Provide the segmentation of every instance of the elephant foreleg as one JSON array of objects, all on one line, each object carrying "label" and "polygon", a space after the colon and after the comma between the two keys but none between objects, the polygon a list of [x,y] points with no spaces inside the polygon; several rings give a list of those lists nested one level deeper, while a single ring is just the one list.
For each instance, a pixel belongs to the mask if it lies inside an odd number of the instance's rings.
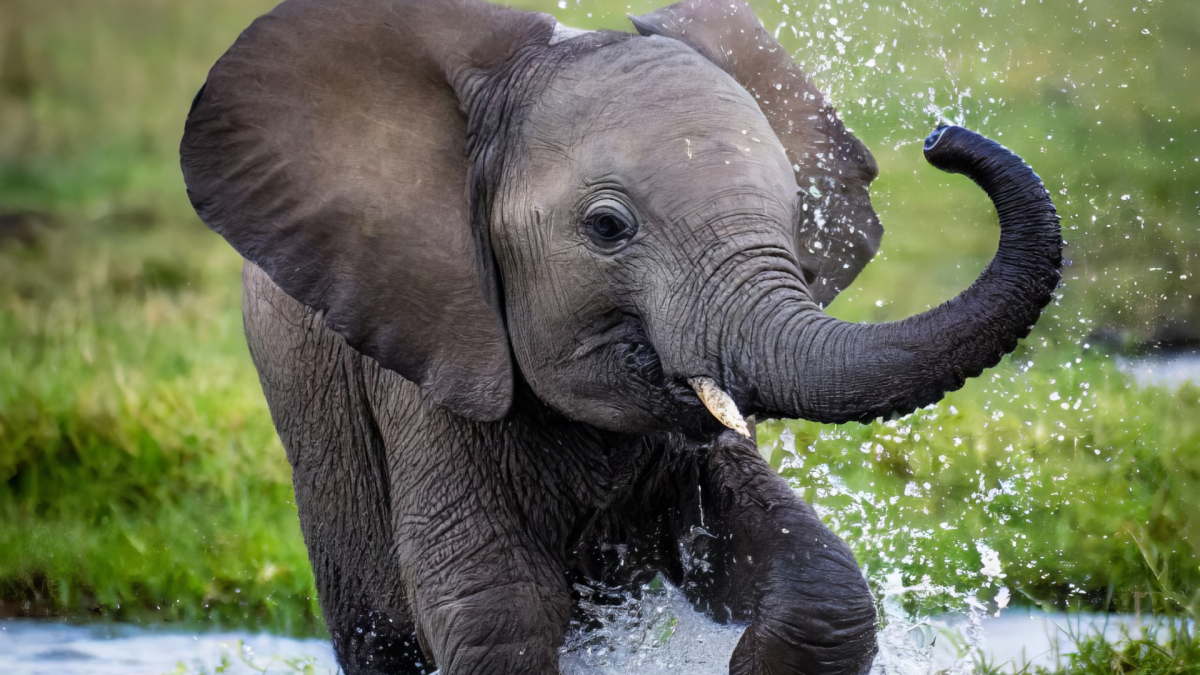
[{"label": "elephant foreleg", "polygon": [[876,614],[872,596],[850,549],[821,522],[810,506],[795,495],[789,485],[764,462],[751,441],[726,431],[711,445],[704,468],[705,509],[710,530],[720,544],[711,597],[712,606],[728,607],[735,619],[749,619],[749,625],[731,657],[731,675],[778,673],[856,675],[868,671],[876,648]]},{"label": "elephant foreleg", "polygon": [[503,447],[455,447],[457,437],[444,412],[434,411],[409,428],[444,445],[431,452],[399,454],[393,467],[398,480],[395,528],[398,558],[422,644],[444,675],[552,675],[558,673],[558,652],[569,618],[570,593],[561,554],[557,554],[539,511],[523,509],[507,490],[521,484],[519,454],[510,455]]},{"label": "elephant foreleg", "polygon": [[[461,541],[464,533],[446,533],[447,538],[467,545],[452,553],[446,546],[428,545],[420,546],[424,559],[411,569],[409,582],[421,640],[438,665],[441,675],[553,675],[559,672],[557,647],[561,644],[569,614],[569,594],[561,566],[547,564],[541,557],[517,543]],[[470,523],[475,535],[487,536],[492,527],[476,520]]]}]

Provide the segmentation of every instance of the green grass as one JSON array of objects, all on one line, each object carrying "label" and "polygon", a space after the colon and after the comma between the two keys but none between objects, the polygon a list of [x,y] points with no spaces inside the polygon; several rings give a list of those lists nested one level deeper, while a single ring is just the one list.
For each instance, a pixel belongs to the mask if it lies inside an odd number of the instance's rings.
[{"label": "green grass", "polygon": [[[1061,296],[1016,355],[934,408],[900,421],[867,425],[763,424],[758,431],[773,460],[853,547],[879,591],[892,578],[907,586],[927,580],[941,591],[907,601],[912,612],[961,607],[967,593],[988,604],[1005,587],[1015,603],[1172,611],[1196,604],[1200,572],[1200,391],[1132,388],[1091,332],[1104,329],[1121,341],[1162,337],[1172,325],[1200,329],[1200,304],[1191,298],[1200,250],[1200,88],[1195,85],[1200,4],[1183,2],[998,3],[984,15],[978,3],[910,0],[905,4],[792,3],[781,37],[832,94],[849,123],[876,153],[883,171],[872,192],[887,231],[881,255],[830,311],[846,320],[890,320],[927,308],[969,285],[993,253],[998,231],[985,196],[966,179],[941,174],[922,163],[919,142],[941,117],[957,116],[1023,154],[1046,180],[1064,216],[1070,262]],[[289,468],[273,430],[240,330],[238,257],[195,219],[184,195],[175,152],[182,121],[208,67],[270,0],[131,0],[39,2],[0,4],[0,216],[23,212],[20,238],[0,234],[0,600],[0,615],[55,613],[257,627],[304,635],[322,629],[291,495]],[[575,26],[625,28],[624,12],[648,11],[656,2],[524,2],[520,6],[554,13]],[[783,3],[756,3],[769,31],[783,21]],[[1096,643],[1097,664],[1126,648]],[[931,88],[940,113],[925,111]],[[1143,643],[1142,664],[1159,658]],[[1001,568],[984,564],[993,551]]]},{"label": "green grass", "polygon": [[0,319],[0,399],[0,595],[8,613],[30,603],[30,610],[102,612],[119,620],[140,617],[255,625],[304,633],[318,628],[311,576],[291,499],[290,474],[243,344],[237,288],[237,260],[199,228],[183,230],[160,225],[130,233],[116,220],[46,231],[36,250],[6,250],[0,272],[4,309]]},{"label": "green grass", "polygon": [[[1050,669],[1039,668],[1034,671],[1039,675],[1057,675],[1064,672],[1073,675],[1112,675],[1116,673],[1134,675],[1195,675],[1200,672],[1200,641],[1190,630],[1181,630],[1173,625],[1168,628],[1152,632],[1149,636],[1127,636],[1123,639],[1110,641],[1101,636],[1080,636],[1075,643],[1074,653],[1061,657],[1058,667]],[[1167,633],[1160,639],[1160,633]]]}]

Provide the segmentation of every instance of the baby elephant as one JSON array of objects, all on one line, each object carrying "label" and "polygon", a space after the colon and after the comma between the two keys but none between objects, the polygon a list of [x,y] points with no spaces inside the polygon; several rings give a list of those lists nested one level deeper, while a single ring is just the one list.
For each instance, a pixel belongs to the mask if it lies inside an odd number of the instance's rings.
[{"label": "baby elephant", "polygon": [[291,466],[301,522],[335,651],[347,673],[551,674],[580,589],[633,588],[660,572],[717,620],[747,623],[730,663],[730,673],[863,673],[875,653],[875,605],[852,553],[760,458],[742,416],[864,421],[925,407],[994,364],[1027,334],[1060,280],[1061,238],[1054,208],[1038,177],[1011,151],[960,127],[939,128],[925,145],[930,163],[976,180],[996,204],[1002,231],[997,257],[968,291],[929,312],[887,325],[849,324],[822,311],[875,254],[883,232],[868,199],[877,164],[742,0],[690,0],[632,20],[639,34],[572,31],[549,17],[470,0],[288,0],[252,24],[212,69],[188,116],[180,154],[189,195],[200,217],[245,257],[245,334]]}]

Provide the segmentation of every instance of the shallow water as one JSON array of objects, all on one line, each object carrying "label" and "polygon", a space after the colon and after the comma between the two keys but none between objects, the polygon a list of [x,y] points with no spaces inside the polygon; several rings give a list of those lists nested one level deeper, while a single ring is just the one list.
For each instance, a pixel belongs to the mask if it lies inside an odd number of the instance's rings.
[{"label": "shallow water", "polygon": [[176,632],[165,628],[147,628],[122,624],[73,625],[52,621],[0,620],[0,673],[7,675],[163,675],[167,673],[213,673],[226,662],[231,666],[222,672],[232,675],[291,673],[303,672],[303,664],[311,663],[316,666],[314,675],[336,672],[336,664],[330,644],[324,640],[299,640],[268,635],[235,632],[203,633]]},{"label": "shallow water", "polygon": [[[9,675],[149,675],[213,673],[224,665],[231,675],[301,673],[310,664],[314,675],[338,673],[330,645],[322,640],[301,640],[240,632],[192,633],[116,624],[74,625],[50,621],[0,620],[0,672]],[[1075,615],[1030,613],[1013,609],[998,617],[976,615],[979,632],[973,640],[966,636],[972,629],[972,616],[935,617],[910,624],[894,623],[881,634],[881,653],[872,671],[873,675],[923,675],[939,672],[966,672],[971,660],[961,650],[969,641],[979,645],[991,663],[1053,665],[1055,653],[1069,653],[1072,641],[1068,635],[1104,631],[1110,639],[1118,638],[1127,630],[1136,631],[1137,618],[1127,615]],[[730,654],[742,629],[715,625],[692,611],[674,594],[642,607],[625,607],[633,612],[591,638],[572,636],[561,661],[564,675],[685,672],[689,675],[725,675]],[[670,630],[664,629],[664,616],[675,616]]]},{"label": "shallow water", "polygon": [[1180,352],[1139,358],[1128,358],[1116,357],[1117,368],[1131,376],[1138,386],[1161,386],[1176,390],[1186,382],[1190,382],[1195,385],[1200,385],[1200,352]]}]

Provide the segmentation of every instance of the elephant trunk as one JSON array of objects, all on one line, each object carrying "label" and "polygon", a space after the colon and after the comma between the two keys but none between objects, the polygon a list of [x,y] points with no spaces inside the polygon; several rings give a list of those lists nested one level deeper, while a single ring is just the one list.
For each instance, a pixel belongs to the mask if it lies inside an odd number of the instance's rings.
[{"label": "elephant trunk", "polygon": [[884,415],[905,414],[936,401],[995,364],[1027,335],[1059,283],[1063,247],[1058,216],[1042,181],[1018,156],[993,141],[960,127],[941,127],[925,143],[925,155],[932,165],[948,172],[968,175],[988,193],[998,212],[1001,234],[997,255],[971,287],[953,299],[927,312],[893,323],[855,325],[826,316],[801,290],[785,289],[755,307],[750,349],[744,350],[757,392],[757,406],[768,416],[809,419],[824,422],[867,421]]}]

